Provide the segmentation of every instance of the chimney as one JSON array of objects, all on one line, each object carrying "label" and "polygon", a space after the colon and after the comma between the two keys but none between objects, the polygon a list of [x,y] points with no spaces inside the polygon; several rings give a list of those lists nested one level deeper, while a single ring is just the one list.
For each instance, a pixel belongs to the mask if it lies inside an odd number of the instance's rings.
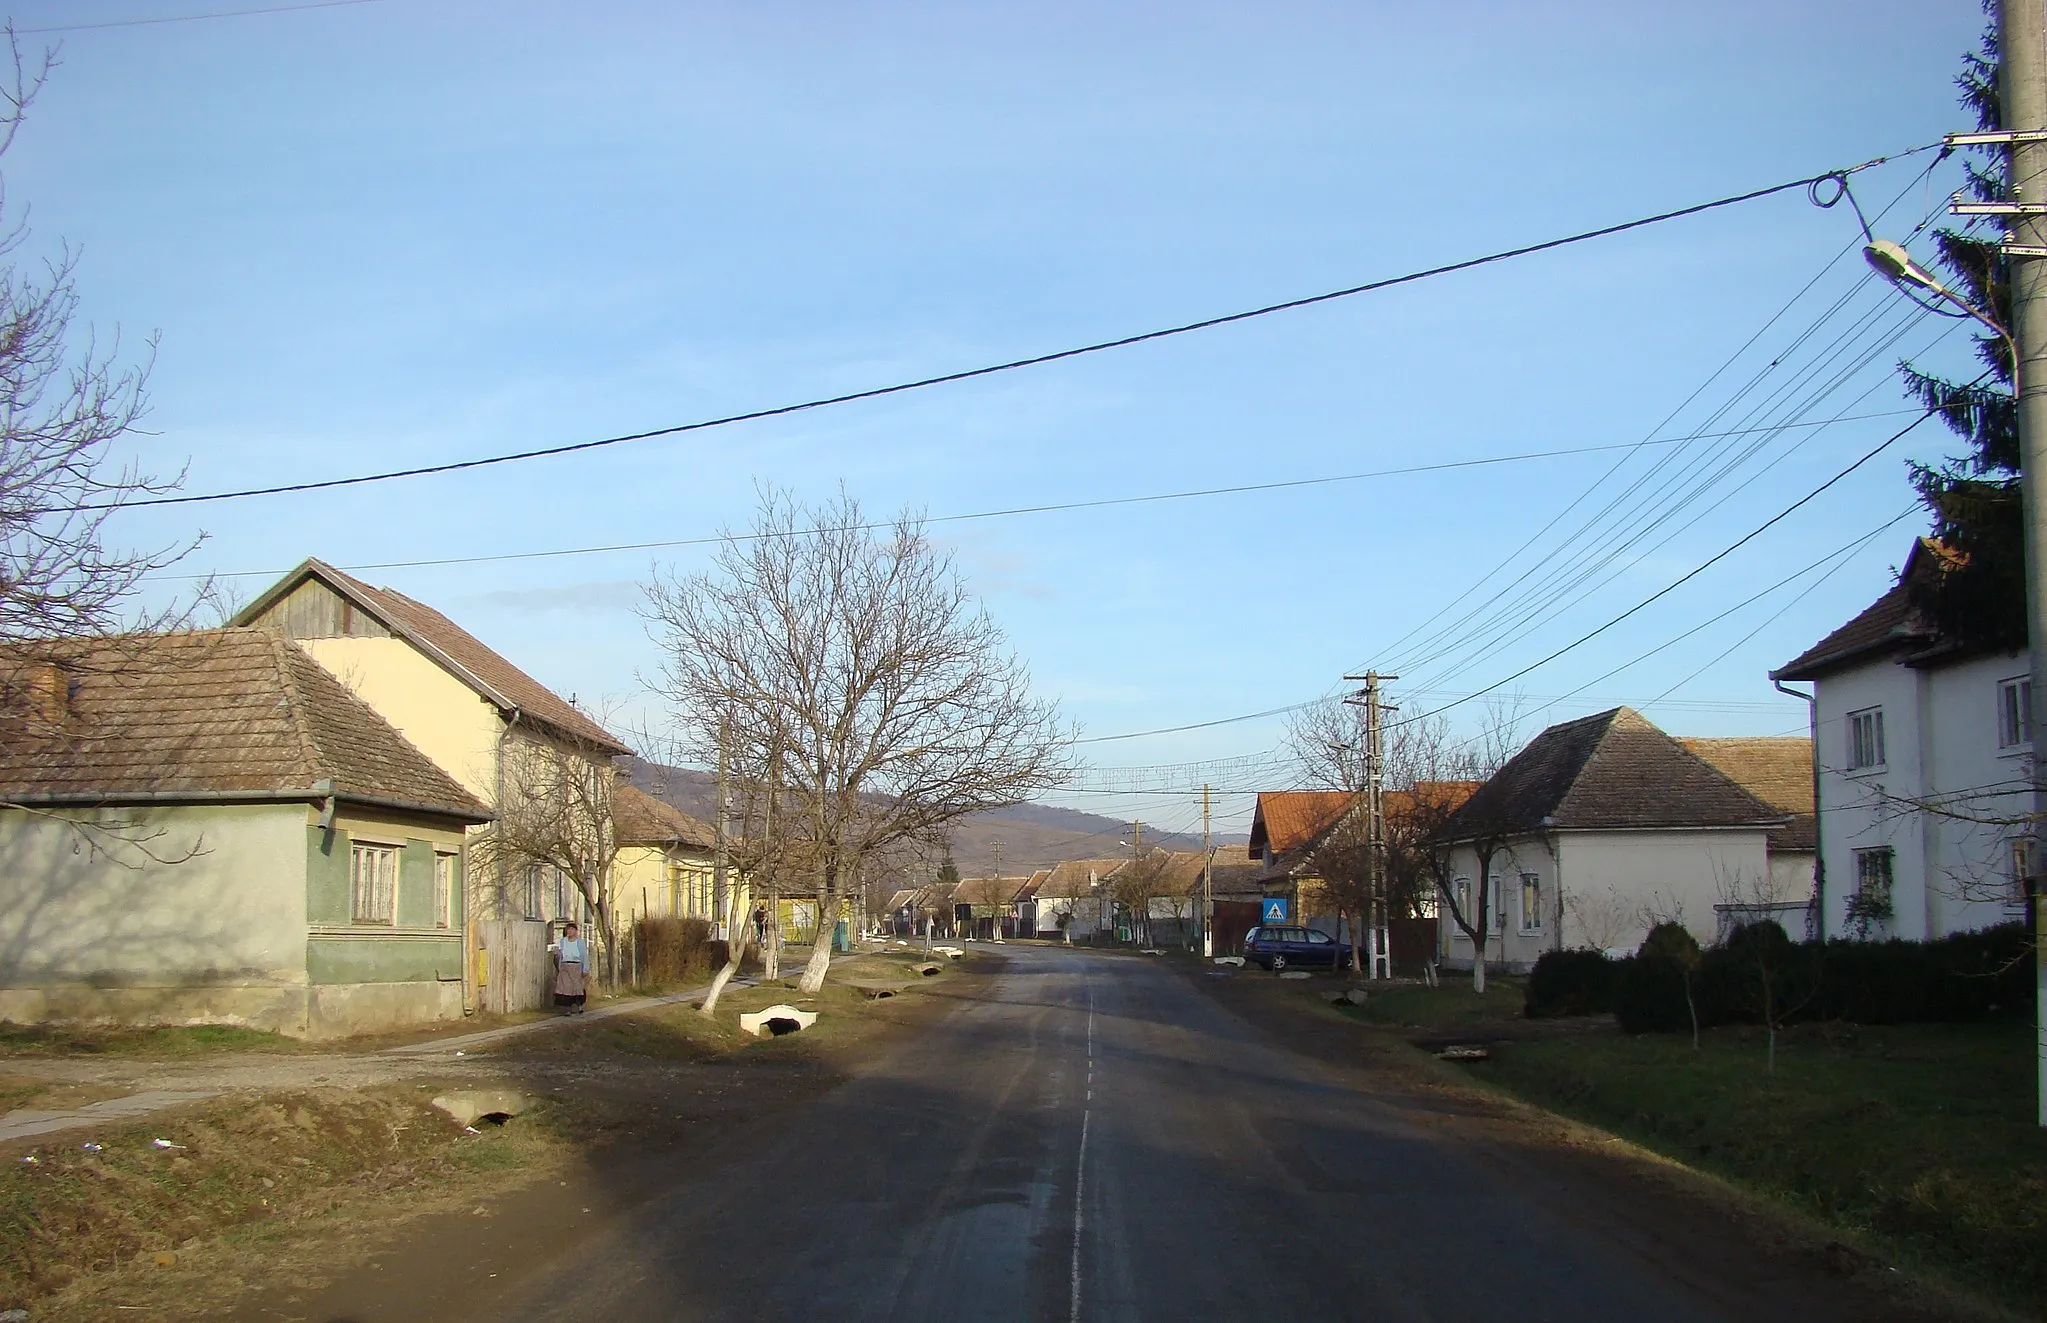
[{"label": "chimney", "polygon": [[52,728],[62,728],[71,716],[76,682],[68,670],[58,662],[40,661],[31,663],[26,669],[24,684],[28,713],[33,720]]}]

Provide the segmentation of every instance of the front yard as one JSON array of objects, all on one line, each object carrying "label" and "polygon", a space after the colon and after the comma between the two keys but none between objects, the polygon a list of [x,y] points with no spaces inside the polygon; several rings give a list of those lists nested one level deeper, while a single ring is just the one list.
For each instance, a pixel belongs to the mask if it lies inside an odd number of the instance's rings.
[{"label": "front yard", "polygon": [[1450,1039],[1486,1045],[1490,1059],[1456,1067],[1465,1077],[1625,1138],[1689,1166],[1720,1176],[1835,1228],[1885,1262],[1947,1280],[2037,1317],[2047,1294],[2047,1135],[2036,1123],[2036,1033],[2029,1017],[1977,1024],[1876,1027],[1836,1024],[1796,1026],[1780,1035],[1776,1071],[1768,1071],[1761,1030],[1741,1026],[1709,1030],[1695,1053],[1688,1035],[1622,1035],[1607,1018],[1532,1022],[1521,1017],[1521,986],[1502,980],[1480,997],[1466,983],[1373,990],[1364,1006],[1339,1008],[1340,1014],[1432,1050]]}]

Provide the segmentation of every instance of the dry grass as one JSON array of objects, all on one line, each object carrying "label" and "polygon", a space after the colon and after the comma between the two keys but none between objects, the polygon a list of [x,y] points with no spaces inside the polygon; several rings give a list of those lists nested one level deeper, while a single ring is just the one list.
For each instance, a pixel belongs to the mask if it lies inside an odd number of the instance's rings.
[{"label": "dry grass", "polygon": [[[561,1146],[544,1102],[503,1130],[467,1134],[428,1106],[429,1086],[392,1087],[357,1092],[331,1089],[220,1099],[126,1124],[77,1129],[6,1146],[0,1159],[0,1302],[24,1308],[58,1293],[89,1300],[96,1278],[141,1267],[169,1269],[225,1230],[260,1226],[274,1230],[294,1227],[368,1193],[422,1189],[450,1173],[521,1166]],[[50,1317],[39,1303],[34,1317]],[[159,1137],[179,1147],[157,1147]]]},{"label": "dry grass", "polygon": [[297,1052],[332,1050],[332,1045],[319,1045],[273,1033],[231,1026],[211,1025],[134,1028],[82,1025],[23,1025],[0,1022],[0,1056],[115,1055],[174,1057],[221,1051],[251,1051]]}]

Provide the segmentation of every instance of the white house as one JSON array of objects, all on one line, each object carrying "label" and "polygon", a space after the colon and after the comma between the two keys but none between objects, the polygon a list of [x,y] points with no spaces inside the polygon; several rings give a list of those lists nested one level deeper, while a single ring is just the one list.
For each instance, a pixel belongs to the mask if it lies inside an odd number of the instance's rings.
[{"label": "white house", "polygon": [[1916,542],[1897,583],[1867,609],[1772,674],[1773,680],[1813,684],[1813,727],[1819,766],[1820,855],[1819,914],[1824,935],[1928,939],[2023,918],[2027,852],[2021,836],[2031,778],[2030,659],[2026,652],[1966,650],[1943,638],[1911,604],[1911,584],[1942,571],[1943,550],[1924,537]]},{"label": "white house", "polygon": [[[1487,887],[1487,964],[1523,971],[1547,950],[1577,948],[1633,950],[1654,918],[1681,921],[1703,944],[1717,937],[1719,907],[1733,898],[1764,905],[1772,899],[1770,837],[1788,825],[1790,815],[1766,803],[1633,710],[1624,707],[1550,727],[1535,738],[1452,814],[1439,834],[1448,843],[1458,910],[1474,919],[1480,878]],[[1438,917],[1438,955],[1449,967],[1471,967],[1474,945],[1444,905]],[[1788,898],[1801,913],[1807,896]]]}]

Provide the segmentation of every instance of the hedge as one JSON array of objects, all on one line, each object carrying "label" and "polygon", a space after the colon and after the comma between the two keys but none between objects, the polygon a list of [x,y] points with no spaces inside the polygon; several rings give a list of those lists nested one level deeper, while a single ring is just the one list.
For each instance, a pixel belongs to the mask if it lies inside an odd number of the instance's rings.
[{"label": "hedge", "polygon": [[[1594,1013],[1602,990],[1621,1028],[1628,1032],[1689,1032],[1692,1022],[1687,990],[1701,1026],[1831,1019],[1868,1024],[1968,1021],[2006,1013],[2030,1013],[2034,997],[2035,948],[2025,924],[2011,924],[1920,943],[1902,941],[1793,943],[1774,922],[1743,926],[1725,944],[1700,951],[1687,976],[1687,962],[1668,947],[1612,962],[1594,951],[1546,954],[1530,976],[1526,1010],[1530,1016]],[[1763,973],[1771,975],[1766,998]]]},{"label": "hedge", "polygon": [[1533,968],[1526,983],[1524,1012],[1529,1019],[1611,1013],[1618,965],[1598,950],[1545,951]]}]

